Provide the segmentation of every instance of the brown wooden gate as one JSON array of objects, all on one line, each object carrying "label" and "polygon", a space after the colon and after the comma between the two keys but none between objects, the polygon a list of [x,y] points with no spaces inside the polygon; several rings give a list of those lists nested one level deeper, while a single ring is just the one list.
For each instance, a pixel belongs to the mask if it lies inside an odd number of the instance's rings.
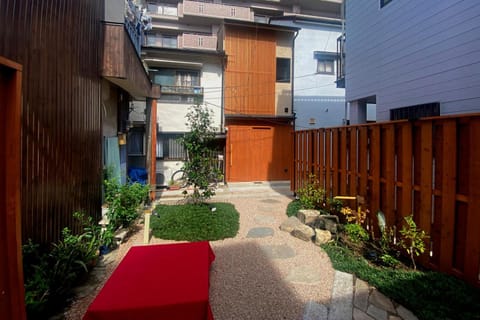
[{"label": "brown wooden gate", "polygon": [[0,302],[0,313],[2,318],[9,319],[25,319],[25,312],[21,248],[20,199],[20,166],[21,162],[20,151],[21,142],[20,138],[21,96],[21,87],[22,67],[15,63],[0,56],[0,115],[0,171]]},{"label": "brown wooden gate", "polygon": [[270,181],[289,180],[292,157],[291,150],[291,128],[289,125],[275,124],[265,122],[258,123],[238,124],[232,124],[228,125],[226,176],[228,182],[263,181]]}]

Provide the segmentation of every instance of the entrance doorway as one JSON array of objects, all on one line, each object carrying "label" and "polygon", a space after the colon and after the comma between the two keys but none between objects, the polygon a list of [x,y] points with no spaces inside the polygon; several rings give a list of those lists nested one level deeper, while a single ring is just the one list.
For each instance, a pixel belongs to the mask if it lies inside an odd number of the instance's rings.
[{"label": "entrance doorway", "polygon": [[21,113],[20,109],[21,99],[21,89],[22,67],[18,64],[0,56],[0,115],[0,171],[0,258],[0,305],[0,314],[7,319],[25,319],[24,290],[22,264],[20,210],[21,203],[20,198],[21,160],[20,154],[21,146]]}]

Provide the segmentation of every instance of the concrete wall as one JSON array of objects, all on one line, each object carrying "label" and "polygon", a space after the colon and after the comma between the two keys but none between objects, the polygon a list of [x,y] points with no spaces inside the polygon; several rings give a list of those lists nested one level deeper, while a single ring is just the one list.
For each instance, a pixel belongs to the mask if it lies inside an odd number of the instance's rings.
[{"label": "concrete wall", "polygon": [[[296,130],[301,130],[311,128],[342,126],[345,115],[344,89],[338,89],[335,84],[336,76],[334,75],[317,74],[317,60],[314,56],[314,51],[322,51],[336,53],[336,40],[341,33],[341,26],[312,23],[308,23],[297,20],[296,22],[290,21],[271,21],[272,24],[298,27],[302,28],[295,39],[294,58],[294,111],[297,117],[296,124]],[[315,118],[315,124],[310,124],[310,118]]]},{"label": "concrete wall", "polygon": [[362,1],[346,0],[346,94],[348,102],[376,95],[377,111],[377,120],[389,120],[389,109],[434,102],[440,102],[441,114],[467,113],[480,111],[480,39],[478,35],[480,31],[480,1],[472,0],[463,1],[457,0],[394,0],[381,9],[378,0],[366,0]]}]

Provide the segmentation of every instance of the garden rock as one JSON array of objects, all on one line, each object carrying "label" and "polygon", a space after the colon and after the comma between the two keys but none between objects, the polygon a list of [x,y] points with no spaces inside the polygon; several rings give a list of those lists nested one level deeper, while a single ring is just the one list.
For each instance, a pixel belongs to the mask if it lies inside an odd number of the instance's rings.
[{"label": "garden rock", "polygon": [[122,228],[115,232],[115,237],[114,235],[115,240],[117,243],[117,245],[121,244],[125,239],[128,233],[128,229],[124,228]]},{"label": "garden rock", "polygon": [[334,215],[319,215],[315,222],[308,224],[312,227],[317,229],[321,229],[330,231],[332,234],[336,234],[337,232],[339,221],[338,216]]},{"label": "garden rock", "polygon": [[315,229],[315,243],[318,247],[319,246],[326,243],[330,241],[332,236],[330,231],[326,230],[319,229]]},{"label": "garden rock", "polygon": [[298,218],[294,216],[291,216],[280,225],[280,230],[291,233],[297,226],[302,225],[302,224]]},{"label": "garden rock", "polygon": [[306,209],[302,209],[297,212],[297,216],[300,221],[305,224],[310,224],[315,223],[320,214],[320,212],[316,210]]},{"label": "garden rock", "polygon": [[302,240],[307,241],[311,241],[315,234],[314,230],[310,227],[306,225],[302,224],[299,225],[298,225],[291,231],[291,235]]}]

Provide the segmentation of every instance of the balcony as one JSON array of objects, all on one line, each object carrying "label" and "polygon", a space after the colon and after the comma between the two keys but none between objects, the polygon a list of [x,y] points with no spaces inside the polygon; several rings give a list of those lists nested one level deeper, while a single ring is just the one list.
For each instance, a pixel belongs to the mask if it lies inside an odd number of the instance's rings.
[{"label": "balcony", "polygon": [[178,17],[178,9],[176,5],[171,4],[151,3],[147,3],[147,10],[148,14],[154,17]]},{"label": "balcony", "polygon": [[346,38],[345,34],[342,34],[341,36],[337,38],[337,52],[336,67],[337,71],[336,78],[336,82],[337,88],[345,88],[345,42]]},{"label": "balcony", "polygon": [[192,15],[190,16],[208,17],[221,19],[226,18],[231,19],[235,19],[247,21],[250,21],[254,18],[250,11],[250,8],[235,6],[212,3],[196,1],[192,1],[184,0],[183,3],[183,16]]},{"label": "balcony", "polygon": [[101,69],[101,75],[106,79],[127,91],[133,96],[138,97],[157,97],[159,93],[157,89],[152,84],[140,58],[140,47],[142,39],[143,30],[141,26],[141,20],[140,13],[131,0],[105,0],[105,14],[103,24],[103,53]]},{"label": "balcony", "polygon": [[184,33],[181,38],[181,44],[182,48],[205,50],[216,51],[217,47],[217,36],[204,35]]},{"label": "balcony", "polygon": [[190,95],[203,96],[203,87],[193,86],[176,86],[162,85],[161,88],[161,93],[164,94],[186,95]]}]

